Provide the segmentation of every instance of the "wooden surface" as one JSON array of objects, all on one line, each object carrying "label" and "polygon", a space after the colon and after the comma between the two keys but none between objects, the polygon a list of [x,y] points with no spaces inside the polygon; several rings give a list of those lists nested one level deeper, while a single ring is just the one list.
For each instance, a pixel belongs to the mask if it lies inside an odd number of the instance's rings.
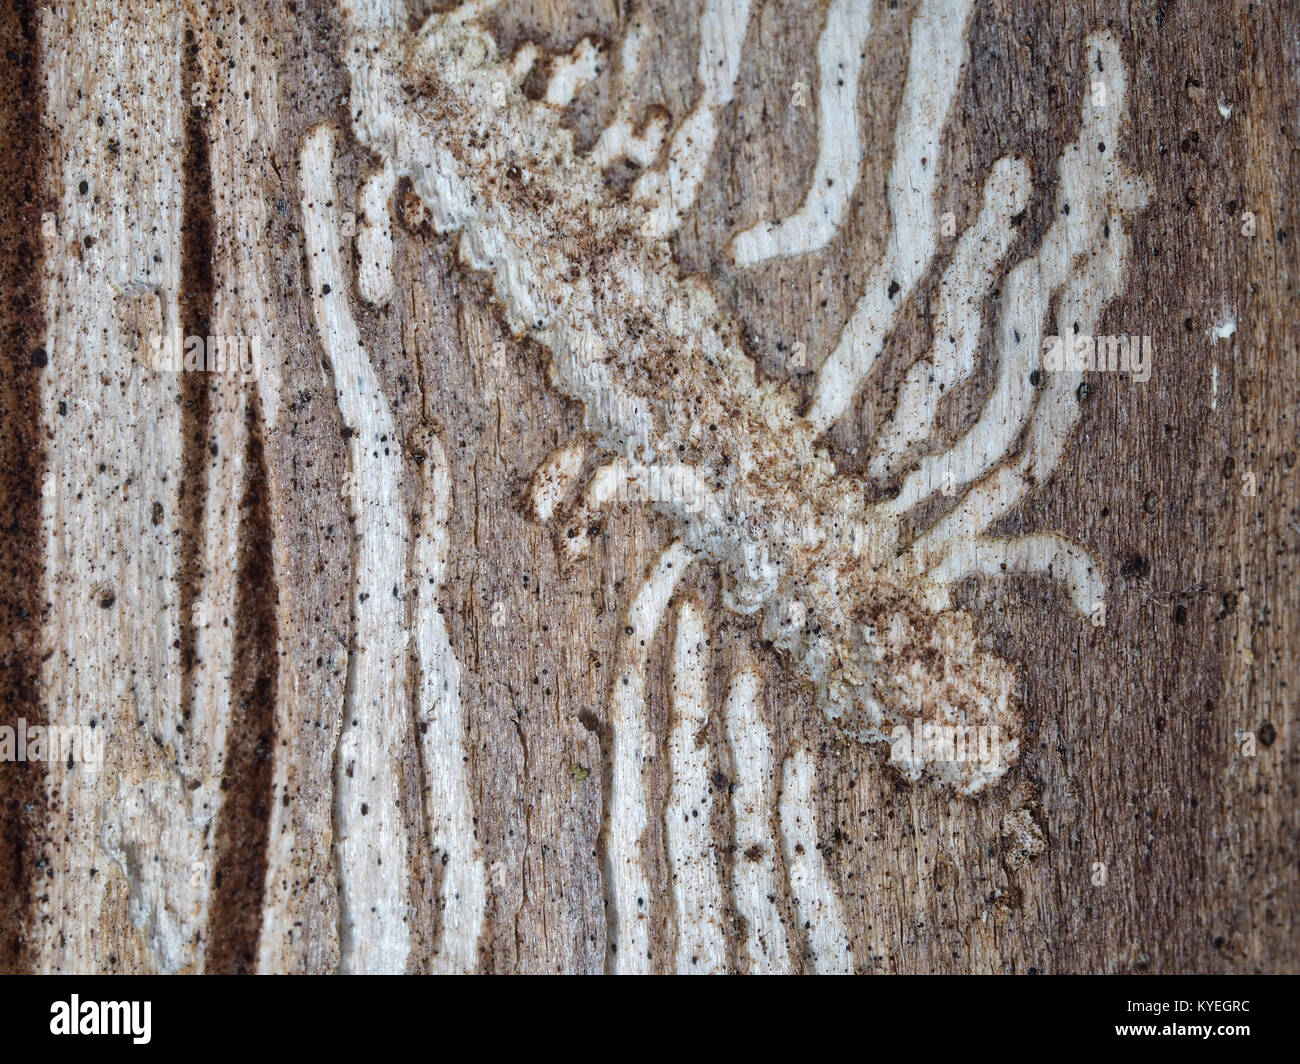
[{"label": "wooden surface", "polygon": [[[966,36],[967,64],[942,141],[936,208],[970,225],[990,166],[1010,153],[1029,161],[1036,181],[1010,257],[1030,255],[1055,216],[1057,159],[1079,132],[1087,34],[1110,27],[1127,65],[1132,120],[1116,150],[1152,191],[1132,225],[1133,257],[1097,331],[1154,338],[1151,380],[1094,373],[1064,459],[997,528],[1004,535],[1054,530],[1087,549],[1105,578],[1106,624],[1095,627],[1042,575],[964,581],[954,592],[984,640],[1018,671],[1022,725],[1021,756],[1000,782],[972,797],[900,777],[884,749],[847,738],[750,618],[725,608],[717,565],[694,564],[647,653],[650,726],[662,747],[646,772],[649,969],[692,968],[666,837],[675,781],[668,744],[681,704],[672,651],[684,601],[698,606],[708,640],[705,812],[709,873],[698,879],[731,971],[753,968],[739,892],[748,858],[740,800],[763,788],[739,762],[722,707],[737,669],[762,677],[759,714],[772,745],[769,852],[788,971],[845,966],[861,972],[1296,972],[1298,938],[1296,688],[1300,332],[1297,328],[1300,10],[1293,2],[978,2]],[[312,128],[331,123],[339,207],[359,214],[357,187],[378,163],[351,131],[345,27],[333,4],[252,0],[155,12],[108,0],[60,6],[15,2],[3,12],[2,231],[0,722],[87,722],[106,728],[105,764],[97,775],[39,763],[0,763],[0,969],[7,971],[333,971],[344,965],[335,803],[356,581],[348,431],[312,302],[300,151]],[[583,434],[583,407],[552,384],[545,345],[515,338],[488,282],[458,262],[456,240],[421,221],[404,183],[393,194],[394,293],[384,306],[345,293],[401,444],[399,513],[421,535],[436,437],[451,481],[442,587],[423,588],[418,562],[395,591],[403,630],[434,595],[459,669],[473,858],[430,845],[425,722],[404,703],[381,742],[397,790],[408,971],[597,972],[614,966],[608,939],[612,684],[622,663],[631,599],[676,528],[638,503],[610,507],[586,560],[567,559],[565,521],[538,521],[528,486],[552,450]],[[736,232],[798,208],[818,157],[817,50],[825,3],[755,3],[733,101],[726,106],[696,204],[672,242],[678,268],[704,277],[762,374],[808,393],[884,249],[891,222],[885,197],[915,4],[876,3],[858,102],[865,156],[845,223],[821,251],[742,270],[726,252]],[[872,429],[888,414],[907,366],[927,344],[943,249],[891,329],[878,369],[826,442],[841,469],[862,469]],[[642,3],[650,55],[630,89],[635,114],[683,118],[696,96],[701,0]],[[142,313],[207,331],[272,336],[274,356],[257,381],[144,369],[130,345]],[[487,20],[505,56],[526,40],[565,53],[588,34],[618,46],[632,15],[612,0],[513,2]],[[466,964],[452,963],[444,882],[464,860],[484,873],[483,923]],[[579,150],[589,148],[618,107],[614,62],[566,110]],[[811,757],[815,854],[796,852],[794,822],[778,813],[799,750]],[[988,314],[975,377],[942,412],[952,434],[973,422],[994,382]],[[821,870],[850,948],[833,959],[812,940],[838,917],[809,913],[792,882]],[[413,647],[402,687],[414,702],[422,665]],[[807,107],[790,106],[794,83],[809,85]]]}]

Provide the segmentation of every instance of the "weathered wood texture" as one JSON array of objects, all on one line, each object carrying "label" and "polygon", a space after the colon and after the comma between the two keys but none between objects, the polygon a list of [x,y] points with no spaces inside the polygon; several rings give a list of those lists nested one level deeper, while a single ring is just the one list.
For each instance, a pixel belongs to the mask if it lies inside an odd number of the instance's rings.
[{"label": "weathered wood texture", "polygon": [[[0,13],[0,264],[1,724],[93,724],[105,737],[103,765],[0,762],[0,970],[82,972],[351,970],[589,972],[643,966],[610,948],[644,930],[645,968],[873,972],[1293,972],[1300,968],[1296,729],[1300,347],[1295,189],[1300,186],[1300,8],[1290,1],[976,2],[960,43],[965,65],[939,146],[933,207],[962,233],[977,219],[988,172],[1005,155],[1027,160],[1034,182],[992,289],[965,296],[979,331],[975,371],[938,410],[941,440],[974,425],[998,377],[996,325],[1006,270],[1036,250],[1062,209],[1057,165],[1091,104],[1087,35],[1110,30],[1127,70],[1129,120],[1108,152],[1150,185],[1149,203],[1125,217],[1133,250],[1094,331],[1153,338],[1151,379],[1092,372],[1064,456],[992,530],[1003,536],[1056,531],[1095,558],[1105,585],[1105,624],[1091,624],[1043,574],[960,581],[953,598],[1019,678],[1021,753],[1002,780],[972,797],[900,776],[883,746],[860,744],[836,726],[754,617],[727,610],[717,564],[692,564],[654,626],[628,610],[678,527],[636,500],[605,505],[588,557],[571,560],[573,486],[550,523],[539,519],[529,485],[552,450],[584,435],[583,405],[553,383],[546,343],[516,338],[489,280],[466,267],[406,180],[373,186],[392,207],[392,294],[372,299],[357,280],[390,224],[360,191],[385,160],[357,139],[348,18],[329,3],[13,3]],[[818,167],[823,0],[753,3],[731,102],[722,101],[699,193],[671,241],[676,267],[706,282],[764,378],[790,383],[803,407],[889,242],[892,168],[919,3],[875,1],[856,99],[862,149],[843,223],[813,252],[742,268],[728,250],[737,232],[796,211]],[[633,121],[684,119],[702,94],[697,60],[704,9],[736,3],[519,0],[483,17],[505,57],[527,42],[565,54],[587,35],[609,43],[598,71],[563,114],[585,152],[628,100]],[[890,329],[875,371],[825,440],[841,470],[860,472],[911,363],[930,346],[941,280],[956,241],[946,232]],[[258,379],[151,368],[148,337],[169,331],[265,338]],[[644,658],[650,761],[620,805],[620,684]],[[640,69],[621,87],[619,47],[637,18],[645,31]],[[607,171],[610,195],[628,197],[637,167],[623,160]],[[648,811],[626,867],[627,808]],[[608,459],[593,445],[572,455],[587,477]],[[435,5],[407,0],[413,28]],[[545,92],[545,60],[524,89]]]}]

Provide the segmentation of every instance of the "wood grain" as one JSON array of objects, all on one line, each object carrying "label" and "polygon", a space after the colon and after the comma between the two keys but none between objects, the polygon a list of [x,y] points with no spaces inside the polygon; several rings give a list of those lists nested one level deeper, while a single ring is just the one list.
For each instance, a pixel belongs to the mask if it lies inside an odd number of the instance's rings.
[{"label": "wood grain", "polygon": [[[1016,575],[962,583],[956,596],[991,647],[1020,671],[1023,729],[1020,758],[1000,783],[972,798],[902,779],[881,749],[847,739],[750,619],[727,610],[717,567],[697,563],[683,576],[649,652],[644,914],[651,971],[691,970],[666,810],[681,808],[669,736],[688,708],[674,679],[674,640],[698,612],[707,633],[707,868],[728,971],[755,968],[746,883],[765,846],[779,890],[770,907],[789,949],[777,969],[873,972],[1297,972],[1297,717],[1300,347],[1295,189],[1300,181],[1300,9],[1290,1],[1137,0],[1127,5],[997,0],[974,6],[965,72],[941,146],[936,209],[969,226],[994,161],[1016,153],[1037,177],[1010,259],[1031,254],[1055,218],[1057,158],[1076,136],[1089,87],[1084,38],[1102,28],[1117,34],[1128,71],[1132,126],[1115,150],[1153,189],[1131,228],[1134,257],[1098,331],[1154,338],[1151,380],[1093,373],[1064,460],[994,531],[1059,531],[1098,559],[1107,585],[1105,625],[1081,620],[1056,582]],[[336,757],[356,655],[349,433],[312,305],[299,150],[313,127],[334,128],[337,208],[361,214],[359,185],[381,162],[353,136],[345,27],[333,4],[193,1],[165,16],[113,0],[68,5],[12,4],[0,18],[1,217],[0,508],[5,590],[0,597],[0,724],[95,721],[107,734],[104,767],[0,762],[0,971],[333,971],[342,965]],[[550,453],[583,433],[583,408],[553,385],[544,346],[515,338],[485,279],[462,265],[401,181],[393,194],[394,294],[385,306],[342,292],[394,422],[404,517],[416,535],[432,488],[421,466],[439,440],[449,474],[448,555],[440,591],[421,587],[419,565],[399,589],[409,626],[432,594],[459,666],[467,791],[487,895],[476,961],[448,961],[448,854],[429,842],[429,760],[415,710],[387,738],[402,819],[406,918],[408,971],[593,972],[611,970],[608,854],[616,724],[610,707],[635,592],[677,533],[668,519],[637,503],[609,507],[585,560],[568,557],[569,525],[535,518],[528,486]],[[726,252],[735,233],[798,208],[817,161],[817,106],[791,107],[793,84],[815,85],[824,0],[755,4],[736,82],[695,206],[671,244],[678,268],[704,277],[764,377],[788,382],[804,402],[889,235],[886,188],[916,3],[876,2],[858,99],[865,158],[844,224],[820,252],[741,270]],[[521,0],[488,17],[503,54],[529,41],[559,53],[594,35],[616,49],[634,16],[645,21],[647,58],[628,91],[635,115],[684,117],[696,97],[701,1]],[[946,244],[900,312],[874,375],[826,440],[841,469],[858,470],[912,360],[928,346]],[[267,336],[272,353],[256,380],[144,368],[137,341],[166,322],[190,332]],[[772,754],[771,780],[758,787],[728,734],[727,696],[738,669],[759,680],[755,708]],[[987,297],[977,371],[940,409],[944,433],[969,428],[993,386],[996,292]],[[610,61],[565,112],[581,149],[592,145],[619,105],[618,64]],[[815,852],[795,852],[780,798],[794,794],[805,757]],[[797,885],[822,871],[817,903],[842,913],[847,957],[831,957],[835,913],[811,912]],[[403,681],[414,705],[423,671],[413,637]],[[627,194],[631,164],[609,172],[611,194]],[[412,27],[436,5],[407,2]]]}]

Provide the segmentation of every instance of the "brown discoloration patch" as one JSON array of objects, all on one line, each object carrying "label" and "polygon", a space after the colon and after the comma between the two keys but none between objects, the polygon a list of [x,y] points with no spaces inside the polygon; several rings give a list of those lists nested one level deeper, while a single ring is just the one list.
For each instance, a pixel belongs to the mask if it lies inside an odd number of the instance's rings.
[{"label": "brown discoloration patch", "polygon": [[263,445],[255,414],[250,411],[245,467],[248,473],[240,506],[240,526],[243,530],[231,676],[232,717],[221,787],[225,798],[216,824],[213,892],[209,916],[207,972],[247,974],[255,972],[267,863],[267,833],[269,829],[278,670],[278,590],[274,562],[270,496]]},{"label": "brown discoloration patch", "polygon": [[[40,520],[44,447],[41,440],[41,376],[46,368],[41,290],[43,254],[41,215],[48,208],[45,189],[47,144],[40,126],[45,99],[37,89],[39,55],[36,3],[18,0],[0,10],[0,183],[0,432],[0,641],[0,724],[14,726],[20,717],[30,726],[45,723],[39,689],[43,553]],[[45,822],[45,769],[40,762],[0,762],[0,973],[24,972],[33,962],[27,938],[34,892],[41,885],[40,852]]]},{"label": "brown discoloration patch", "polygon": [[[184,372],[180,380],[182,461],[178,500],[181,512],[179,544],[179,606],[182,673],[181,716],[187,727],[194,712],[194,674],[197,636],[193,610],[202,592],[205,505],[207,501],[207,469],[211,459],[209,381],[206,371]],[[212,335],[214,284],[214,203],[205,110],[193,105],[185,113],[181,254],[181,289],[177,301],[181,334],[205,337]],[[188,5],[183,66],[183,85],[207,87],[205,47],[208,41],[193,4]]]}]

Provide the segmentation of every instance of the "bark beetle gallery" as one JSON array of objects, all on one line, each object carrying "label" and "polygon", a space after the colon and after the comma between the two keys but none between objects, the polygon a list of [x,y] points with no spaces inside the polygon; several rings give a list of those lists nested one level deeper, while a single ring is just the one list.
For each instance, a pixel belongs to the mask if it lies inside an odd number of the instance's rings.
[{"label": "bark beetle gallery", "polygon": [[1272,8],[1150,4],[1100,18],[1068,3],[852,0],[434,4],[418,0],[134,6],[89,0],[6,14],[5,530],[2,967],[34,972],[763,972],[1288,971],[1296,968],[1293,707],[1297,354],[1291,207],[1298,24]]}]

